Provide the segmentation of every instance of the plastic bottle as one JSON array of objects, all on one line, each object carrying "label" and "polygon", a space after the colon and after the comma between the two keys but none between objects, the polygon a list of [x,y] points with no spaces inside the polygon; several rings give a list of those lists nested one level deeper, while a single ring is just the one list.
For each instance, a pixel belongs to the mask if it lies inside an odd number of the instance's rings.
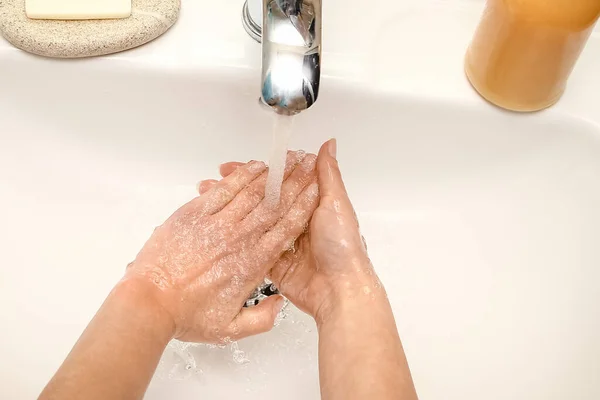
[{"label": "plastic bottle", "polygon": [[474,88],[486,99],[492,103],[509,110],[526,112],[543,109],[556,103],[563,93],[568,79],[600,15],[600,0],[488,0],[483,16],[467,53],[465,66],[466,74]]}]

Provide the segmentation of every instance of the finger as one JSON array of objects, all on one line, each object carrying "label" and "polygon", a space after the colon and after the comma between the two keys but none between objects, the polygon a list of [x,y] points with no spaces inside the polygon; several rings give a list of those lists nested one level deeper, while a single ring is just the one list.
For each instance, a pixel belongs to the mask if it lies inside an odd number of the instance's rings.
[{"label": "finger", "polygon": [[309,242],[309,238],[308,233],[303,233],[296,241],[294,247],[295,251],[286,251],[275,264],[270,273],[270,278],[277,288],[284,294],[289,293],[293,298],[296,293],[290,293],[291,287],[289,282],[294,282],[293,286],[302,288],[307,286],[305,277],[309,271],[307,269],[307,262],[306,258]]},{"label": "finger", "polygon": [[353,207],[350,201],[342,178],[337,159],[337,143],[336,139],[332,139],[322,145],[319,153],[317,163],[317,167],[318,179],[321,196],[321,206],[334,211],[338,214],[344,214],[352,218],[357,221]]},{"label": "finger", "polygon": [[243,235],[256,231],[260,231],[264,232],[277,223],[287,212],[310,182],[316,180],[316,155],[308,154],[286,180],[282,183],[280,202],[276,209],[265,201],[263,201],[254,209],[247,216],[240,225],[239,233]]},{"label": "finger", "polygon": [[220,165],[219,170],[222,177],[224,178],[228,176],[232,173],[239,167],[243,165],[244,165],[244,163],[236,162],[228,162]]},{"label": "finger", "polygon": [[283,297],[279,295],[274,295],[268,297],[255,306],[242,309],[227,329],[229,337],[233,340],[238,340],[242,338],[270,331],[273,327],[276,318],[283,306],[285,301]]},{"label": "finger", "polygon": [[256,265],[260,268],[270,269],[282,255],[286,251],[290,249],[296,240],[305,230],[319,202],[319,189],[318,184],[314,182],[304,189],[284,217],[277,222],[276,225],[262,236],[256,246],[257,252]]},{"label": "finger", "polygon": [[206,180],[200,181],[197,185],[197,190],[200,195],[204,194],[205,193],[209,190],[216,184],[219,182],[217,180],[209,179],[210,180]]},{"label": "finger", "polygon": [[213,186],[210,190],[200,197],[199,206],[201,212],[210,215],[214,214],[224,208],[227,204],[233,200],[238,193],[266,170],[266,165],[262,162],[252,161],[237,168],[229,175]]},{"label": "finger", "polygon": [[290,250],[284,253],[269,272],[267,275],[270,280],[274,283],[277,288],[281,290],[279,287],[283,279],[287,272],[292,266],[295,260],[293,252]]},{"label": "finger", "polygon": [[[245,164],[238,162],[226,162],[228,163],[221,164],[219,168],[220,172],[220,175],[224,178],[228,176],[238,167]],[[213,187],[219,181],[213,179],[201,180],[197,185],[197,190],[201,196]]]},{"label": "finger", "polygon": [[[222,210],[223,218],[238,221],[245,217],[260,204],[265,195],[265,188],[268,175],[268,171],[264,173],[243,190],[242,190],[238,196]],[[298,151],[289,151],[287,157],[286,165],[284,173],[284,180],[289,178],[292,173],[301,162],[307,157],[305,152]]]},{"label": "finger", "polygon": [[322,198],[329,197],[338,197],[346,194],[346,189],[344,185],[338,163],[336,158],[337,152],[337,143],[336,139],[331,139],[322,145],[319,152],[317,166],[321,195]]},{"label": "finger", "polygon": [[267,273],[285,252],[291,248],[295,241],[305,230],[311,217],[319,202],[318,184],[314,181],[301,193],[286,214],[267,232],[261,235],[253,232],[249,235],[253,242],[242,245],[244,250],[234,255],[228,274],[243,277],[243,289],[249,292],[259,284]]}]

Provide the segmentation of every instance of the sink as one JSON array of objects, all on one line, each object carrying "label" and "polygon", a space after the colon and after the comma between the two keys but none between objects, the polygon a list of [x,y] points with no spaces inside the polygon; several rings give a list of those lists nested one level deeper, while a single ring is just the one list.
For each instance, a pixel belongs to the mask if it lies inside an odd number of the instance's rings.
[{"label": "sink", "polygon": [[[481,10],[481,2],[387,1],[391,11],[385,15],[363,9],[375,29],[360,37],[344,30],[348,15],[336,17],[336,2],[324,4],[324,74],[319,102],[296,118],[292,147],[314,151],[328,137],[338,137],[340,162],[374,264],[388,292],[421,399],[472,399],[599,399],[600,273],[600,76],[600,37],[595,33],[572,78],[567,92],[556,108],[527,116],[500,111],[479,99],[462,74],[462,56]],[[0,269],[1,334],[0,395],[17,400],[36,397],[154,228],[194,195],[197,180],[215,177],[219,162],[267,158],[271,136],[272,114],[258,104],[260,51],[239,24],[239,4],[211,4],[190,0],[177,26],[164,37],[140,49],[94,60],[58,61],[29,56],[0,41],[0,210],[3,265]],[[290,305],[285,319],[268,334],[246,339],[226,348],[169,346],[146,399],[227,399],[245,395],[277,396],[288,399],[319,398],[315,323]],[[210,15],[224,15],[224,21],[212,21]]]}]

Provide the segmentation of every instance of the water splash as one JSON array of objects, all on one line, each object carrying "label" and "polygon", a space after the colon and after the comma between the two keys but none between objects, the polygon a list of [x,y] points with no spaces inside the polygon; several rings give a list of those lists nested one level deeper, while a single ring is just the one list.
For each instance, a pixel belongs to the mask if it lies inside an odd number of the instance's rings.
[{"label": "water splash", "polygon": [[314,323],[311,318],[297,309],[286,299],[285,303],[275,321],[273,331],[269,333],[252,337],[241,341],[232,341],[226,344],[202,344],[186,343],[175,340],[171,341],[163,354],[156,373],[157,378],[164,381],[184,381],[192,379],[208,384],[215,374],[222,375],[225,371],[232,376],[242,379],[262,380],[269,381],[265,371],[273,361],[280,362],[290,352],[295,352],[302,357],[294,359],[306,369],[316,369],[316,364],[310,363],[316,356],[316,336]]},{"label": "water splash", "polygon": [[288,318],[289,314],[287,310],[288,306],[290,303],[288,299],[284,299],[284,304],[274,320],[274,326],[276,327],[280,325],[284,319]]},{"label": "water splash", "polygon": [[238,342],[233,342],[230,347],[232,352],[233,360],[236,364],[241,365],[249,363],[250,361],[246,356],[245,352],[239,349],[239,345]]}]

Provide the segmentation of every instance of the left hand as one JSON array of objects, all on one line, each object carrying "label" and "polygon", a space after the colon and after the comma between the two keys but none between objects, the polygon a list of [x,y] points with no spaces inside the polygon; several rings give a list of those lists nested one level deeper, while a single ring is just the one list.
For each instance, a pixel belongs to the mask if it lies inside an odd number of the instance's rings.
[{"label": "left hand", "polygon": [[208,342],[224,342],[271,330],[274,320],[283,303],[282,296],[272,296],[254,307],[242,309],[244,302],[282,255],[305,229],[319,201],[315,170],[316,156],[297,152],[289,152],[280,203],[275,209],[263,202],[267,173],[264,163],[254,161],[246,164],[228,164],[222,172],[226,177],[221,181],[200,185],[202,195],[177,210],[162,226],[158,227],[127,271],[124,281],[134,281],[150,289],[156,304],[170,315],[174,328],[173,337],[183,341]]},{"label": "left hand", "polygon": [[[366,250],[366,245],[360,233],[358,221],[351,202],[348,196],[336,158],[336,140],[330,140],[322,146],[318,156],[316,165],[320,194],[319,205],[312,216],[309,229],[299,237],[294,246],[294,251],[287,251],[275,264],[269,275],[276,287],[286,297],[297,307],[315,318],[319,326],[334,313],[350,308],[358,312],[359,307],[347,304],[358,302],[369,304],[376,298],[386,298],[385,291],[374,270]],[[241,164],[232,162],[221,165],[221,171],[224,177]],[[209,189],[217,181],[202,181],[199,188],[201,192]]]}]

